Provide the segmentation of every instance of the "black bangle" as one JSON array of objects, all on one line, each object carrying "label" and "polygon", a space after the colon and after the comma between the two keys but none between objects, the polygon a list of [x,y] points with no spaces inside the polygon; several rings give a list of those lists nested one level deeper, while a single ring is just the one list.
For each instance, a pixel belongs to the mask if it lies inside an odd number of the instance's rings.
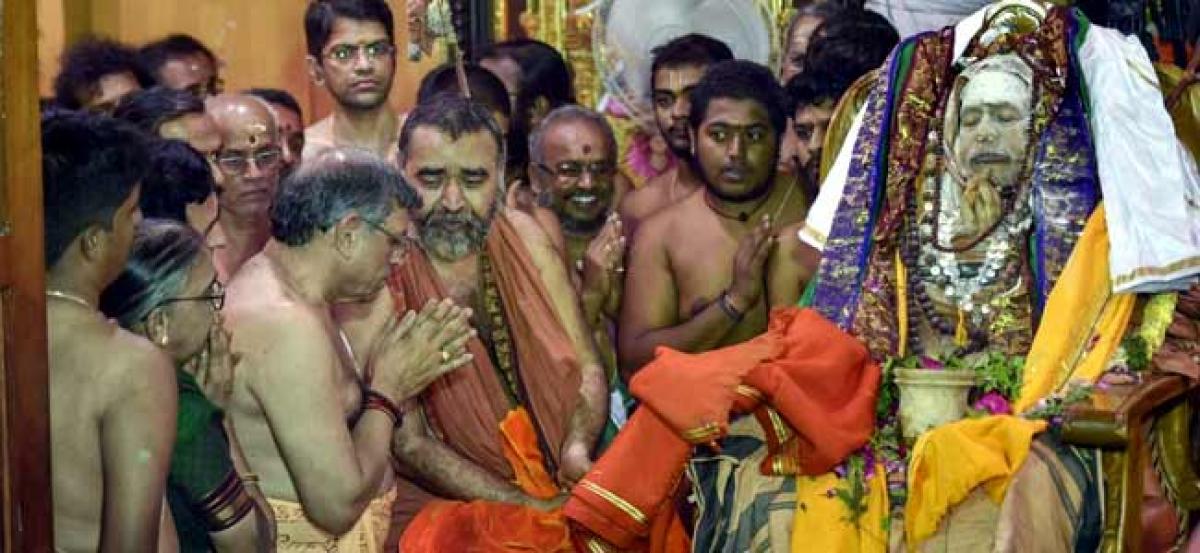
[{"label": "black bangle", "polygon": [[736,309],[729,300],[729,291],[724,291],[717,301],[719,307],[724,312],[726,316],[736,323],[741,322],[745,315],[745,313]]},{"label": "black bangle", "polygon": [[367,387],[364,391],[364,410],[376,410],[381,412],[388,416],[392,421],[394,426],[399,426],[403,420],[403,416],[402,412],[395,402],[378,392]]}]

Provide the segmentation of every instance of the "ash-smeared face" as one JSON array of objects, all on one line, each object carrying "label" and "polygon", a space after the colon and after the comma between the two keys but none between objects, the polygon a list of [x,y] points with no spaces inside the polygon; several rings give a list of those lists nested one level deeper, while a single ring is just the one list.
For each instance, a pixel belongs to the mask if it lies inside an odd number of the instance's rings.
[{"label": "ash-smeared face", "polygon": [[954,159],[964,178],[990,172],[993,182],[1002,186],[1013,184],[1019,176],[1030,139],[1029,135],[1032,119],[1032,84],[1022,76],[1000,67],[984,69],[971,77],[961,89],[958,116],[957,134],[952,145]]}]

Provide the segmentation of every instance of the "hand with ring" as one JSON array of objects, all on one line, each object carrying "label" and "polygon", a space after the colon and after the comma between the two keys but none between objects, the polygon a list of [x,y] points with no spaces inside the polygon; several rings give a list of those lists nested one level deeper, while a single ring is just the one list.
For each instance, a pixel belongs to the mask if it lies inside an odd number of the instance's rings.
[{"label": "hand with ring", "polygon": [[467,343],[475,334],[468,321],[472,310],[455,306],[451,300],[446,299],[439,302],[430,301],[419,312],[409,311],[401,316],[393,315],[371,349],[368,361],[374,375],[373,388],[395,402],[400,403],[418,394],[433,381],[445,374],[473,360],[466,348]]}]

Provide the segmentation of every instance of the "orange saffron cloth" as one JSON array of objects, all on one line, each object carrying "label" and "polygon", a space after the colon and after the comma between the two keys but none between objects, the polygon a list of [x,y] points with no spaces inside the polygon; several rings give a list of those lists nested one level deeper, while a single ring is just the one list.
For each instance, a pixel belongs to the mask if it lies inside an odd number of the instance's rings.
[{"label": "orange saffron cloth", "polygon": [[632,379],[631,391],[644,403],[573,492],[564,508],[567,518],[619,550],[660,551],[656,533],[674,513],[671,501],[694,444],[715,444],[727,430],[730,413],[755,413],[760,422],[772,418],[763,414],[771,406],[787,424],[787,429],[767,428],[769,455],[761,467],[764,474],[822,474],[866,443],[872,433],[880,369],[870,358],[865,346],[810,309],[789,307],[773,311],[766,332],[748,342],[700,354],[687,354],[660,347],[655,358]]}]

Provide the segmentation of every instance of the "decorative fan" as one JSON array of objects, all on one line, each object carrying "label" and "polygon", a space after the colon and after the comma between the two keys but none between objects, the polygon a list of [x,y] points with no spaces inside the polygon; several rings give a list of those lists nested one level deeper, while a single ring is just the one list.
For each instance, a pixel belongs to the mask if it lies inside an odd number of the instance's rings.
[{"label": "decorative fan", "polygon": [[776,33],[771,17],[763,2],[751,0],[602,0],[583,9],[594,12],[593,37],[594,53],[599,75],[609,96],[619,101],[635,119],[646,120],[652,116],[650,100],[651,50],[677,37],[691,33],[700,33],[726,42],[737,58],[768,64],[772,58]]}]

